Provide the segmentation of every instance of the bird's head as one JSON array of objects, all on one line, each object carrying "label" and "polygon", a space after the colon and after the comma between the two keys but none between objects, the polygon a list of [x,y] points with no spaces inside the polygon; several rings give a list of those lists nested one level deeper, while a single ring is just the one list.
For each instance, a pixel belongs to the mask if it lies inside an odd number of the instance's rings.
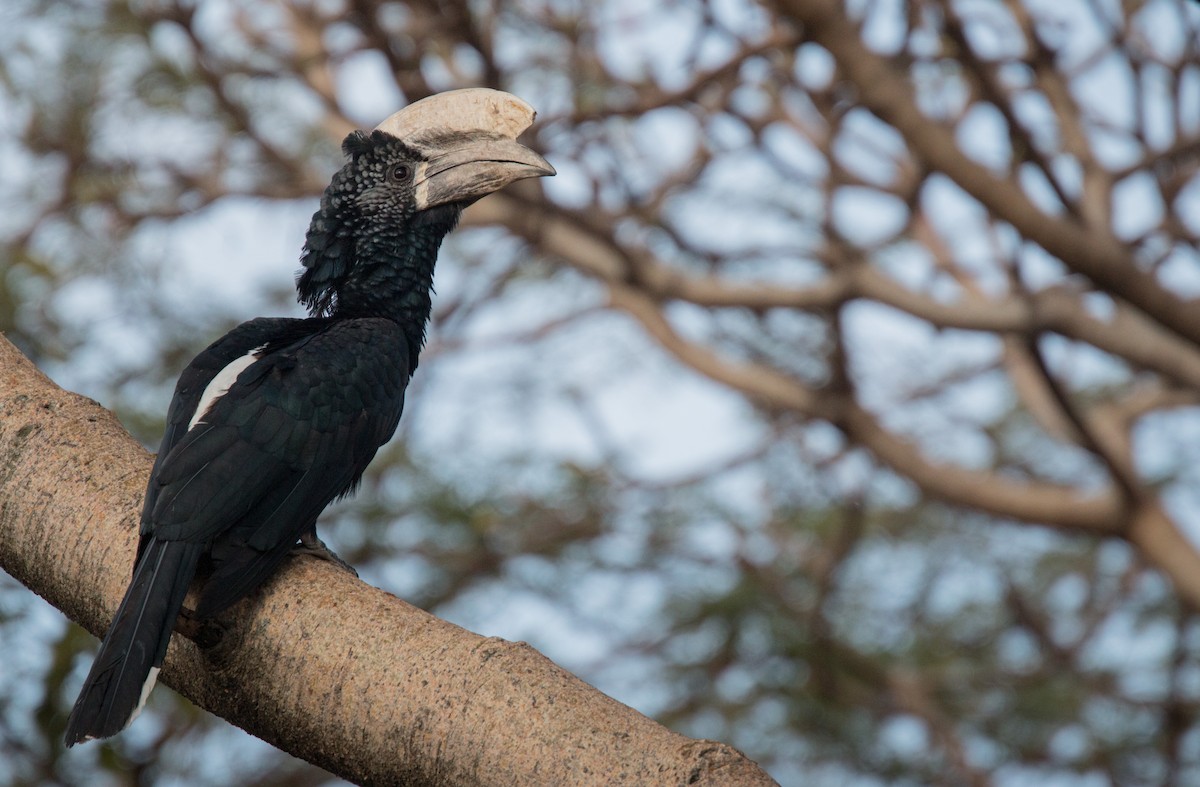
[{"label": "bird's head", "polygon": [[517,142],[515,138],[531,124],[536,114],[528,104],[507,92],[485,89],[467,89],[438,94],[417,102],[389,117],[371,132],[353,131],[342,144],[348,161],[333,178],[309,227],[297,287],[300,299],[313,313],[330,313],[346,294],[356,271],[379,261],[371,256],[427,258],[429,266],[444,235],[453,228],[464,207],[518,179],[556,174],[552,166],[541,156]]}]

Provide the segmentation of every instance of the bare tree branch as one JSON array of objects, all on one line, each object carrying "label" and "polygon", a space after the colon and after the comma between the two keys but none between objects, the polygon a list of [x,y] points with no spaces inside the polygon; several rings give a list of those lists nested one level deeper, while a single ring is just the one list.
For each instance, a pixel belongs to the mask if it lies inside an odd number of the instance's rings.
[{"label": "bare tree branch", "polygon": [[1096,232],[1092,227],[1048,215],[1038,208],[1015,181],[1002,179],[964,154],[957,144],[951,130],[924,115],[907,81],[881,56],[866,47],[853,23],[846,17],[844,6],[831,0],[778,0],[778,5],[803,26],[807,36],[829,50],[867,108],[901,132],[907,144],[932,168],[945,174],[998,217],[1012,224],[1019,232],[1106,291],[1134,305],[1151,318],[1193,344],[1200,344],[1200,326],[1194,318],[1195,307],[1162,287],[1154,276],[1140,269],[1126,248],[1109,234]]}]

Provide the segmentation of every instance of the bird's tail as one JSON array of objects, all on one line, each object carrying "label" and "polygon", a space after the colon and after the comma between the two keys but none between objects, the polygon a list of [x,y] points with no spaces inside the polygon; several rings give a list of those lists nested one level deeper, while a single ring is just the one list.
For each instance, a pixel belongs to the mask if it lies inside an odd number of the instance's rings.
[{"label": "bird's tail", "polygon": [[106,634],[68,720],[65,741],[68,747],[81,741],[112,736],[126,727],[140,711],[153,686],[166,653],[170,637],[202,551],[200,545],[150,539],[137,563],[131,583]]}]

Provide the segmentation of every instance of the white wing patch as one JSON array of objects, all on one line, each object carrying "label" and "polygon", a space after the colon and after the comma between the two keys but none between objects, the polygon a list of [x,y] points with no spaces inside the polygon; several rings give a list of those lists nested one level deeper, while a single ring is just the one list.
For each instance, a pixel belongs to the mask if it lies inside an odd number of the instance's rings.
[{"label": "white wing patch", "polygon": [[248,354],[237,358],[226,366],[212,379],[203,392],[196,410],[188,426],[189,431],[197,425],[219,399],[224,396],[236,381],[241,372],[258,360],[260,352],[264,349],[265,345],[251,350]]}]

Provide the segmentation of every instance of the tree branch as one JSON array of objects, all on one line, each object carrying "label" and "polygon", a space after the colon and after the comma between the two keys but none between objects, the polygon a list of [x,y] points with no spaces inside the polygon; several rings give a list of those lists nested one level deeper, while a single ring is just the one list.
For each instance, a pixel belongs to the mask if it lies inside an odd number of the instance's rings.
[{"label": "tree branch", "polygon": [[1188,342],[1200,345],[1200,326],[1195,319],[1195,306],[1162,287],[1152,273],[1142,270],[1119,240],[1084,224],[1049,215],[1038,208],[1015,180],[1002,179],[961,151],[950,128],[931,119],[922,112],[909,82],[886,59],[865,46],[842,4],[826,0],[776,0],[784,13],[803,25],[806,36],[830,51],[843,75],[853,84],[863,105],[895,128],[921,160],[934,170],[942,172],[997,217],[1011,224],[1018,232],[1109,293],[1128,302]]},{"label": "tree branch", "polygon": [[[982,297],[965,302],[947,302],[907,287],[869,264],[848,265],[810,285],[796,287],[770,282],[739,281],[714,275],[697,274],[659,262],[651,253],[637,258],[637,288],[656,300],[678,300],[710,308],[742,307],[754,310],[787,309],[824,310],[851,299],[867,299],[896,308],[937,327],[1001,333],[1054,332],[1089,344],[1188,387],[1200,387],[1200,354],[1192,344],[1116,298],[1112,316],[1105,321],[1088,313],[1081,300],[1081,293],[1064,286],[1049,287],[1026,296]],[[581,216],[544,198],[530,196],[517,187],[476,204],[464,215],[462,226],[500,225],[530,242],[549,256],[560,258],[584,273],[609,284],[628,282],[629,256],[638,253],[620,246],[611,230],[581,225]]]},{"label": "tree branch", "polygon": [[[560,785],[579,784],[774,785],[762,770],[728,745],[679,736],[582,682],[525,644],[478,636],[438,619],[321,561],[296,557],[261,591],[216,620],[222,633],[217,644],[205,648],[176,634],[162,674],[163,681],[196,703],[286,751],[358,783],[398,785]],[[0,338],[0,566],[93,633],[103,633],[126,587],[150,456],[95,402],[57,388],[6,340]]]}]

